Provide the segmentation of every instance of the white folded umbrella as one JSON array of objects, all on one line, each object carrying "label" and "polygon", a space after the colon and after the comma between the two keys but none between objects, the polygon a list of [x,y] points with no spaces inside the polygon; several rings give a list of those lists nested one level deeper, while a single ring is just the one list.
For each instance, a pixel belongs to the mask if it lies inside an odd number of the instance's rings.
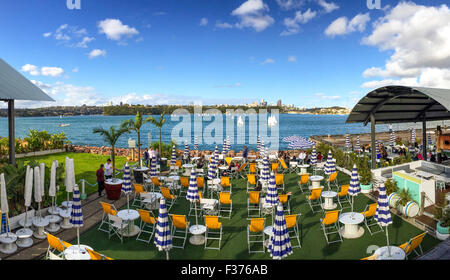
[{"label": "white folded umbrella", "polygon": [[39,203],[42,202],[41,188],[40,185],[41,181],[40,176],[40,169],[37,165],[35,168],[34,166],[34,200]]},{"label": "white folded umbrella", "polygon": [[9,208],[8,206],[8,202],[6,190],[6,185],[4,176],[3,172],[1,175],[0,173],[0,199],[1,217],[1,233],[9,233],[10,231],[8,217]]},{"label": "white folded umbrella", "polygon": [[30,207],[31,205],[32,196],[33,182],[33,172],[30,167],[31,166],[27,166],[26,176],[25,181],[25,186],[24,195],[25,205],[26,207]]},{"label": "white folded umbrella", "polygon": [[50,179],[49,192],[49,196],[54,197],[56,196],[56,170],[57,164],[54,160],[51,167]]},{"label": "white folded umbrella", "polygon": [[40,191],[41,197],[44,197],[45,195],[45,163],[40,163]]}]

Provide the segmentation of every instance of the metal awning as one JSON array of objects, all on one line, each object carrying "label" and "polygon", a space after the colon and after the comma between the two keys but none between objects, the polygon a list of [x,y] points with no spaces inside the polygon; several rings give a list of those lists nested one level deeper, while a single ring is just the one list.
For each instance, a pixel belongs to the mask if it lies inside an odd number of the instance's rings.
[{"label": "metal awning", "polygon": [[370,115],[373,113],[376,125],[377,124],[415,122],[429,121],[446,120],[450,120],[450,89],[444,89],[417,87],[395,86],[386,86],[372,91],[359,101],[355,106],[346,121],[346,123],[358,123],[363,122],[365,126],[370,120]]}]

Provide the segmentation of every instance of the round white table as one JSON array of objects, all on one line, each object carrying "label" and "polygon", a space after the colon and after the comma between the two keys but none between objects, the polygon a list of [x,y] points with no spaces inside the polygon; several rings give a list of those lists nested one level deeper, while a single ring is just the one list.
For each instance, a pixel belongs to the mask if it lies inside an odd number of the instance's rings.
[{"label": "round white table", "polygon": [[25,248],[30,247],[33,245],[33,241],[31,237],[33,235],[33,231],[31,229],[27,228],[24,228],[17,230],[15,234],[16,234],[17,238],[16,244],[18,247]]},{"label": "round white table", "polygon": [[321,195],[324,199],[324,203],[322,205],[325,210],[332,210],[337,208],[337,205],[338,204],[334,203],[334,199],[337,195],[337,192],[331,191],[323,191],[321,194]]},{"label": "round white table", "polygon": [[46,234],[44,232],[44,228],[49,225],[49,221],[45,218],[37,216],[36,215],[33,219],[33,224],[37,229],[38,230],[34,232],[33,236],[38,239],[44,239],[46,238]]},{"label": "round white table", "polygon": [[311,186],[313,188],[320,188],[320,182],[325,178],[322,176],[317,175],[313,176],[310,176],[310,179],[312,183]]},{"label": "round white table", "polygon": [[364,217],[362,214],[355,212],[346,212],[348,213],[344,213],[339,216],[339,222],[343,223],[345,228],[341,228],[341,236],[347,239],[353,239],[361,237],[364,233],[364,228],[358,225],[364,221]]},{"label": "round white table", "polygon": [[273,209],[274,209],[276,205],[271,205],[273,204],[266,203],[265,198],[266,197],[262,198],[261,197],[261,201],[262,211],[263,215],[269,215],[273,214]]},{"label": "round white table", "polygon": [[306,174],[307,172],[307,167],[308,169],[310,165],[306,164],[302,164],[304,165],[300,165],[298,166],[301,170],[300,174]]},{"label": "round white table", "polygon": [[[396,246],[383,246],[385,247],[381,247],[374,252],[374,254],[379,256],[375,259],[377,260],[404,260],[406,256],[406,254],[403,249],[400,248]],[[389,247],[389,251],[388,252],[388,249]],[[390,250],[390,256],[389,253]]]},{"label": "round white table", "polygon": [[192,169],[194,165],[192,164],[183,164],[182,167],[188,169]]},{"label": "round white table", "polygon": [[80,245],[73,245],[64,250],[64,256],[66,260],[89,260],[91,259],[90,255],[87,251],[86,248],[87,248],[93,251],[94,250],[90,247],[86,245]]},{"label": "round white table", "polygon": [[55,232],[59,230],[61,228],[59,224],[56,223],[59,223],[61,221],[61,217],[57,215],[47,215],[45,218],[49,221],[49,225],[44,229],[47,230],[49,232]]},{"label": "round white table", "polygon": [[235,157],[231,160],[242,161],[243,161],[244,158],[242,157]]},{"label": "round white table", "polygon": [[121,218],[123,220],[128,223],[127,229],[124,233],[123,231],[123,236],[130,237],[128,236],[133,236],[137,235],[140,231],[139,227],[134,224],[134,220],[138,219],[139,215],[138,211],[131,209],[124,209],[126,210],[122,210],[118,211],[117,216]]},{"label": "round white table", "polygon": [[146,198],[141,202],[146,205],[148,209],[153,210],[159,209],[159,201],[162,197],[162,194],[158,192],[150,192],[145,195],[149,196],[151,197]]},{"label": "round white table", "polygon": [[69,229],[73,227],[74,226],[70,223],[70,219],[72,210],[71,208],[66,208],[68,209],[60,209],[59,214],[63,220],[60,226],[64,229]]},{"label": "round white table", "polygon": [[48,210],[49,214],[54,215],[59,215],[59,212],[61,208],[59,207],[50,207]]},{"label": "round white table", "polygon": [[[71,208],[73,203],[73,201],[64,201],[60,204],[65,208]],[[108,178],[107,182],[109,180]]]},{"label": "round white table", "polygon": [[21,220],[19,221],[19,225],[22,227],[27,228],[31,227],[33,223],[33,217],[31,215],[27,215],[26,221],[25,222],[25,217]]},{"label": "round white table", "polygon": [[5,254],[11,254],[17,251],[17,246],[15,243],[17,240],[17,235],[11,232],[7,233],[4,233],[0,235],[0,244],[1,242],[0,248],[0,252],[4,253]]},{"label": "round white table", "polygon": [[193,235],[189,240],[190,243],[194,245],[201,245],[205,243],[205,238],[203,235],[206,231],[206,226],[202,225],[194,225],[190,227],[189,228],[189,232]]}]

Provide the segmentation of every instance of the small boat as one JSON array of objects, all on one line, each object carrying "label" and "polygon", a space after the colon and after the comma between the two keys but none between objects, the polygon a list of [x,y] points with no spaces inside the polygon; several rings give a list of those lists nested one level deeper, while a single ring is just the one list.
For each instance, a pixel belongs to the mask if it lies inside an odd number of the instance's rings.
[{"label": "small boat", "polygon": [[60,124],[59,127],[66,127],[70,125],[71,124]]}]

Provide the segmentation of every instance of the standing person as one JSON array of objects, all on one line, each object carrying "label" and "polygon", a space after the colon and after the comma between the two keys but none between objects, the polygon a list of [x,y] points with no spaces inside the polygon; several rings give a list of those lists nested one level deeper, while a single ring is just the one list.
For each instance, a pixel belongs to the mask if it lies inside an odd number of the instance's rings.
[{"label": "standing person", "polygon": [[144,152],[144,158],[145,166],[148,167],[149,165],[149,153],[147,147]]},{"label": "standing person", "polygon": [[104,186],[105,181],[104,166],[105,165],[101,164],[99,169],[96,172],[98,188],[98,196],[100,197],[102,196],[102,192],[105,188],[105,184]]},{"label": "standing person", "polygon": [[111,179],[113,174],[114,169],[111,163],[111,159],[108,159],[106,164],[104,166],[104,174],[106,179]]},{"label": "standing person", "polygon": [[248,154],[248,150],[247,146],[244,146],[242,154],[244,161],[245,163],[247,160]]},{"label": "standing person", "polygon": [[158,147],[157,149],[156,147],[155,152],[156,164],[160,164],[161,157],[159,151]]}]

